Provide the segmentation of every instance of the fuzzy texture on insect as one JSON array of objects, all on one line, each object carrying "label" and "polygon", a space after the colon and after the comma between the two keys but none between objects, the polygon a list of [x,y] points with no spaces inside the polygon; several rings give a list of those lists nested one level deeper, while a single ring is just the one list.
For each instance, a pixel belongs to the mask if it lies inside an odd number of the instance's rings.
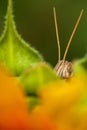
[{"label": "fuzzy texture on insect", "polygon": [[61,61],[60,52],[60,44],[58,30],[57,22],[56,15],[56,11],[54,6],[53,11],[54,15],[55,27],[56,31],[56,35],[58,46],[58,62],[55,67],[54,70],[56,72],[57,76],[58,76],[65,79],[72,77],[73,73],[73,67],[72,63],[65,60],[67,53],[69,48],[74,35],[79,23],[83,13],[83,10],[81,10],[81,12],[78,18],[74,28],[68,42],[64,55],[62,60]]}]

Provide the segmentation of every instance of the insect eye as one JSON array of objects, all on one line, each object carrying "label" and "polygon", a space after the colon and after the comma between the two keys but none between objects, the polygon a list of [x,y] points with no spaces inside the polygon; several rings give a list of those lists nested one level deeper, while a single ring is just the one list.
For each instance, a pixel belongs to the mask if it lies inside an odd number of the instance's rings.
[{"label": "insect eye", "polygon": [[70,63],[68,63],[67,70],[71,70],[72,68],[72,64]]},{"label": "insect eye", "polygon": [[67,72],[68,70],[69,74],[72,74],[73,70],[72,69],[72,64],[70,62],[67,67]]}]

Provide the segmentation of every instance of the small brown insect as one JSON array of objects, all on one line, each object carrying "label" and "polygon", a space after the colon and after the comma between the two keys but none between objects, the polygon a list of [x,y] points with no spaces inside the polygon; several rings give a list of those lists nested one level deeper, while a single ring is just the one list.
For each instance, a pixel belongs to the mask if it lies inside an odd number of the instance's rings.
[{"label": "small brown insect", "polygon": [[81,10],[81,12],[78,18],[75,26],[69,39],[65,52],[62,60],[61,61],[60,52],[60,44],[58,30],[57,24],[56,13],[55,6],[53,9],[54,16],[55,26],[56,31],[56,35],[58,46],[58,62],[55,67],[54,70],[55,70],[57,75],[62,78],[66,79],[71,77],[73,73],[73,69],[72,64],[71,62],[65,61],[66,56],[70,45],[76,30],[82,16],[83,12],[83,10]]}]

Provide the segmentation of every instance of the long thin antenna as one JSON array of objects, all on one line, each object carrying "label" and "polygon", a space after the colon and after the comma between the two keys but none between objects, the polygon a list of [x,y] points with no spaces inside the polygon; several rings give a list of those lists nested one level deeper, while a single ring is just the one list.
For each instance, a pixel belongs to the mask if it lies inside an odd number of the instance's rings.
[{"label": "long thin antenna", "polygon": [[58,60],[59,62],[61,57],[60,52],[61,54],[60,49],[60,44],[58,31],[57,20],[56,15],[56,11],[55,7],[53,7],[54,19],[56,32],[56,36],[58,45]]},{"label": "long thin antenna", "polygon": [[78,18],[75,26],[73,30],[69,40],[64,54],[63,61],[65,61],[66,56],[70,45],[74,35],[80,21],[83,13],[83,9],[82,9],[80,14]]}]

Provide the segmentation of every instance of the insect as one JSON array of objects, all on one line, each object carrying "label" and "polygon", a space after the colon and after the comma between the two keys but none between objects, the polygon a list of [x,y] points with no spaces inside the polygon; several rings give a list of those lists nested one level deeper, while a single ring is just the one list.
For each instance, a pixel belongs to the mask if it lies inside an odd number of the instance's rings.
[{"label": "insect", "polygon": [[56,13],[55,7],[53,7],[54,20],[55,24],[56,35],[58,47],[58,62],[55,67],[54,70],[58,76],[64,79],[66,79],[70,78],[73,74],[73,70],[72,63],[65,60],[67,53],[69,48],[74,35],[79,23],[83,13],[83,9],[82,9],[80,14],[78,18],[74,28],[69,39],[67,46],[65,50],[65,52],[62,60],[61,61],[60,50],[60,44],[58,30],[57,22]]}]

